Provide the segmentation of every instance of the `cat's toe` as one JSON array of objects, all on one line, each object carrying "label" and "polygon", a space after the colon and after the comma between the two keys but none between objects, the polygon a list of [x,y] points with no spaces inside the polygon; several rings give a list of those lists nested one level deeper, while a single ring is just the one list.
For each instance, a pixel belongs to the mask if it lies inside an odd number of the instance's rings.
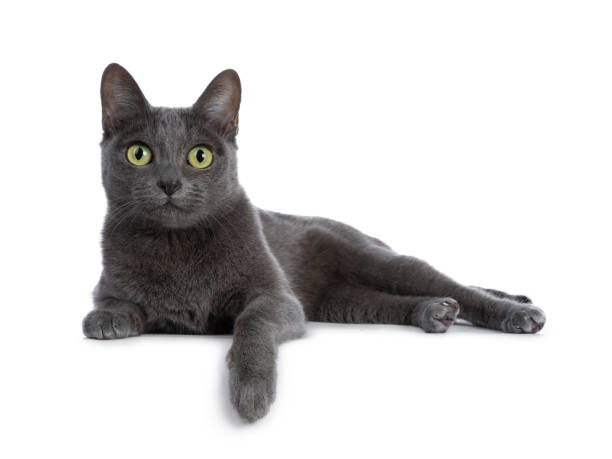
[{"label": "cat's toe", "polygon": [[447,331],[450,326],[454,323],[459,313],[459,305],[457,301],[452,298],[434,298],[425,301],[416,308],[412,315],[412,323],[418,326],[428,333],[443,333]]},{"label": "cat's toe", "polygon": [[245,375],[237,368],[230,368],[230,393],[231,401],[241,418],[248,422],[254,422],[260,419],[266,415],[275,397],[275,379],[272,375],[266,377],[251,375]]},{"label": "cat's toe", "polygon": [[539,308],[531,306],[521,306],[510,310],[506,318],[502,323],[502,330],[509,333],[536,333],[544,327],[546,320],[544,312]]},{"label": "cat's toe", "polygon": [[102,310],[93,310],[87,315],[83,321],[83,332],[86,337],[96,339],[119,339],[138,335],[139,333],[133,325],[128,315],[116,311]]}]

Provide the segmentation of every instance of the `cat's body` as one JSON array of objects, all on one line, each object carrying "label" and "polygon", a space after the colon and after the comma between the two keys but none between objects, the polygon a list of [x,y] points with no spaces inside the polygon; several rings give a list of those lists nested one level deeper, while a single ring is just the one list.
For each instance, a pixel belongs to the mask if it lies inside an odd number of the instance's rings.
[{"label": "cat's body", "polygon": [[[103,76],[102,89],[104,137],[102,144],[103,179],[109,204],[103,235],[103,272],[95,293],[95,309],[83,321],[85,336],[102,339],[119,338],[146,333],[234,334],[234,343],[228,357],[232,400],[241,416],[250,421],[263,417],[274,398],[277,344],[303,334],[305,320],[353,323],[382,323],[416,325],[429,332],[445,332],[458,316],[480,326],[516,333],[534,333],[543,328],[545,317],[526,297],[515,297],[498,291],[462,286],[416,258],[398,255],[382,242],[341,223],[321,218],[300,217],[259,210],[251,204],[237,180],[235,139],[240,92],[239,80],[234,71],[220,73],[191,109],[151,108],[127,71],[112,63]],[[204,162],[204,154],[214,155],[213,161]],[[194,151],[201,156],[186,159]]]}]

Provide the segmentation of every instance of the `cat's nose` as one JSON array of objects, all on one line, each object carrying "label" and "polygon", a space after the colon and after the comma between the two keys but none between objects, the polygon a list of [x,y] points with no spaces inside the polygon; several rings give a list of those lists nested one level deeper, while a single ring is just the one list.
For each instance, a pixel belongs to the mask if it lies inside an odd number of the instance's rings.
[{"label": "cat's nose", "polygon": [[182,187],[182,185],[180,181],[176,180],[172,181],[167,181],[161,180],[157,182],[158,187],[163,190],[166,195],[170,196],[172,195]]}]

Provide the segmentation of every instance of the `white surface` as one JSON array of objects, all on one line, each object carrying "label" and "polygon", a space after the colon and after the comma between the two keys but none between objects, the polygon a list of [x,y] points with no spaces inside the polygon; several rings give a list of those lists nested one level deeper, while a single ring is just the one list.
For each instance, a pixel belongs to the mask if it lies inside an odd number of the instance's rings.
[{"label": "white surface", "polygon": [[[208,5],[175,1],[160,5],[105,1],[1,5],[2,68],[0,89],[1,167],[2,365],[0,419],[2,457],[415,457],[610,457],[609,433],[610,393],[610,168],[612,107],[611,13],[607,2],[417,2],[293,6],[293,2]],[[242,425],[228,406],[224,360],[230,337],[147,336],[111,343],[83,339],[79,323],[91,306],[90,294],[100,270],[99,235],[105,204],[99,173],[100,110],[98,97],[100,72],[111,60],[121,63],[134,75],[152,104],[191,105],[216,73],[230,66],[240,71],[244,92],[239,141],[241,178],[255,204],[280,211],[328,216],[351,224],[390,243],[398,251],[422,257],[460,281],[529,294],[547,312],[548,324],[539,336],[514,336],[457,325],[446,336],[428,335],[410,327],[309,325],[307,338],[284,345],[280,351],[278,397],[268,417],[255,425]]]}]

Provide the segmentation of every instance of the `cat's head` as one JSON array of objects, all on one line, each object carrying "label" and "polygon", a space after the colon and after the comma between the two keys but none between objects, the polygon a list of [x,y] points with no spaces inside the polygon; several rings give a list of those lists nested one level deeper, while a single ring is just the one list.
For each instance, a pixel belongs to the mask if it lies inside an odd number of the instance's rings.
[{"label": "cat's head", "polygon": [[237,177],[236,141],[241,90],[239,77],[234,70],[226,70],[215,77],[195,103],[190,108],[167,108],[151,106],[130,74],[118,64],[110,64],[103,73],[101,86],[103,139],[101,143],[103,183],[109,203],[109,217],[119,220],[137,217],[156,225],[178,228],[190,226],[221,212],[241,190]]}]

